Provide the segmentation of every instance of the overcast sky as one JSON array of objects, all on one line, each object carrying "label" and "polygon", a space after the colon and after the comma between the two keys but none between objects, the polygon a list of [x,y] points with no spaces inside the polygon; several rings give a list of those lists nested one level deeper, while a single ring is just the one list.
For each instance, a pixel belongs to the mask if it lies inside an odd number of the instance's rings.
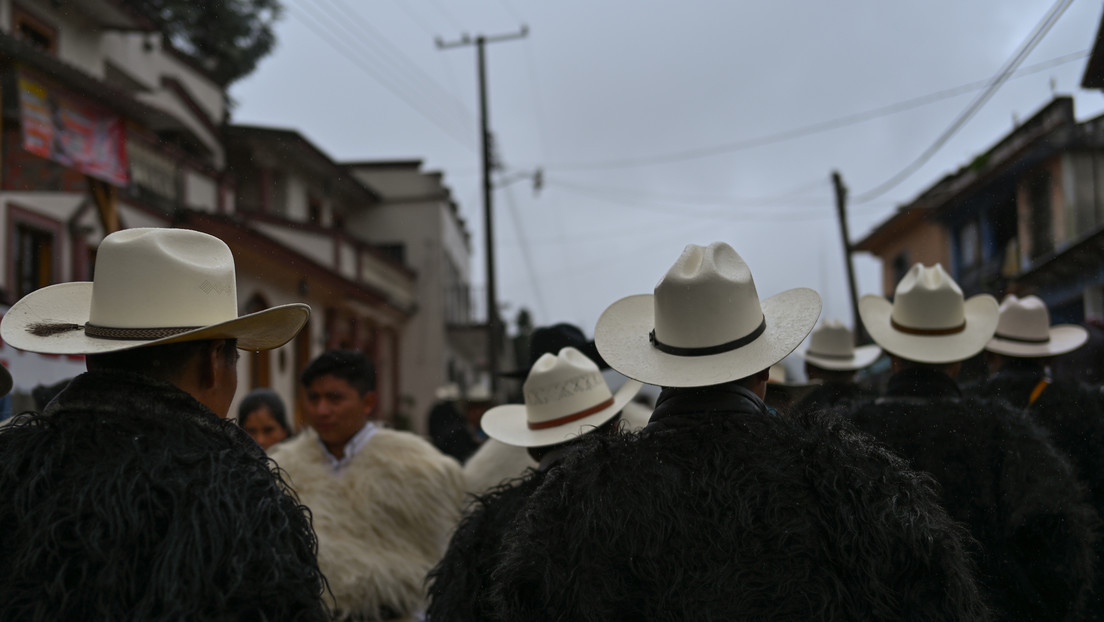
[{"label": "overcast sky", "polygon": [[[521,306],[531,309],[538,325],[562,321],[579,324],[589,336],[600,314],[614,299],[651,291],[688,243],[728,242],[750,263],[761,297],[801,285],[819,290],[826,306],[822,318],[851,319],[830,175],[837,169],[856,200],[903,172],[948,129],[1022,46],[1055,4],[1053,0],[929,0],[925,2],[769,0],[661,2],[650,0],[524,2],[520,0],[284,0],[287,11],[277,27],[278,49],[250,76],[233,86],[234,122],[295,128],[337,160],[423,159],[427,170],[442,171],[474,236],[473,279],[481,308],[485,280],[475,47],[439,49],[433,40],[516,33],[526,24],[526,38],[487,45],[490,117],[500,159],[508,172],[545,171],[545,187],[537,196],[525,180],[495,192],[495,226],[498,296],[510,323]],[[1078,120],[1093,118],[1104,111],[1104,95],[1078,87],[1103,10],[1099,0],[1075,0],[1007,82],[926,164],[884,194],[849,206],[852,237],[856,241],[905,202],[986,150],[1057,95],[1074,95]],[[872,259],[858,256],[859,293],[880,292],[879,271]]]}]

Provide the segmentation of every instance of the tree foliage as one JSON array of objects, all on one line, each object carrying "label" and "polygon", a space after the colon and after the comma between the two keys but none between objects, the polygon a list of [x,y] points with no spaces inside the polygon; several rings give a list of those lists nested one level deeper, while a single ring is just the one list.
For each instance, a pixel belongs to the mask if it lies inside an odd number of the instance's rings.
[{"label": "tree foliage", "polygon": [[271,52],[276,42],[273,24],[282,15],[283,7],[280,0],[124,0],[127,4],[156,23],[176,48],[199,63],[223,87],[252,72],[261,58]]}]

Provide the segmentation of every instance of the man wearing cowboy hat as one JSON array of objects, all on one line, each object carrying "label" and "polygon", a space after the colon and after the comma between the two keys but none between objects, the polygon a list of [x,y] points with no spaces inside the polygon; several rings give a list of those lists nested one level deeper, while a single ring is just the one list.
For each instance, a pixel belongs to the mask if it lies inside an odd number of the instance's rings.
[{"label": "man wearing cowboy hat", "polygon": [[855,381],[856,372],[872,365],[881,355],[881,349],[875,345],[855,346],[853,332],[837,319],[823,323],[809,335],[809,346],[801,355],[805,364],[805,371],[810,383],[815,385],[791,410],[795,412],[812,412],[826,408],[837,407],[870,397]]},{"label": "man wearing cowboy hat", "polygon": [[511,481],[476,499],[454,534],[444,557],[430,574],[430,603],[426,616],[432,620],[496,620],[490,597],[493,585],[492,573],[496,565],[502,537],[530,494],[542,484],[546,476],[581,439],[590,434],[611,434],[617,431],[620,413],[642,387],[641,383],[629,380],[615,392],[611,392],[596,363],[573,347],[565,347],[556,354],[546,353],[534,363],[523,388],[525,403],[497,406],[484,414],[480,425],[489,437],[514,447],[524,448],[539,466],[528,471],[523,478]]},{"label": "man wearing cowboy hat", "polygon": [[[527,470],[538,466],[524,447],[510,445],[491,437],[485,440],[480,447],[464,464],[464,472],[470,494],[479,495],[504,482],[523,476]],[[597,364],[609,383],[617,388],[627,380],[623,375],[611,370],[598,353],[593,340],[588,340],[580,328],[570,323],[558,323],[534,329],[528,341],[528,356],[525,368],[504,372],[502,376],[524,381],[535,363],[546,354],[555,355],[567,346],[573,348]],[[641,401],[644,393],[638,393],[637,398],[626,404],[621,413],[621,426],[624,430],[635,431],[645,426],[651,414],[651,407]]]},{"label": "man wearing cowboy hat", "polygon": [[306,323],[310,308],[297,303],[238,317],[233,256],[219,239],[194,231],[174,229],[128,229],[105,236],[98,249],[94,282],[56,284],[30,293],[11,307],[0,325],[3,340],[17,348],[38,353],[86,355],[88,372],[75,378],[41,414],[20,415],[0,429],[0,524],[6,525],[0,538],[0,620],[77,619],[235,619],[244,618],[324,620],[328,617],[309,519],[256,443],[225,416],[236,387],[236,348],[265,351],[288,342]]},{"label": "man wearing cowboy hat", "polygon": [[632,296],[614,303],[601,315],[596,330],[597,349],[613,368],[636,380],[664,387],[649,425],[637,435],[587,438],[531,496],[507,535],[494,576],[501,620],[698,620],[983,619],[987,612],[976,588],[965,548],[965,534],[939,506],[929,480],[834,418],[788,419],[769,412],[762,400],[771,366],[795,349],[815,325],[820,309],[819,295],[808,289],[789,290],[760,301],[748,266],[729,245],[717,242],[707,247],[690,245],[650,295]]},{"label": "man wearing cowboy hat", "polygon": [[460,516],[464,492],[463,477],[458,463],[415,434],[383,428],[375,424],[376,394],[375,368],[369,357],[360,351],[332,350],[317,356],[299,377],[305,394],[304,413],[308,428],[292,440],[275,446],[270,455],[288,474],[297,496],[311,510],[318,541],[318,560],[328,582],[340,620],[356,621],[411,620],[424,607],[424,577],[444,552],[450,534]]},{"label": "man wearing cowboy hat", "polygon": [[930,473],[941,485],[941,498],[951,516],[967,525],[982,548],[978,555],[981,582],[1001,619],[1046,620],[1074,619],[1082,609],[1091,584],[1095,513],[1085,501],[1083,490],[1067,460],[1050,443],[1045,432],[1003,403],[963,394],[953,380],[962,361],[983,351],[998,327],[998,304],[992,296],[981,294],[968,299],[941,266],[915,265],[901,279],[892,302],[874,294],[862,297],[859,309],[866,331],[891,356],[893,372],[882,398],[855,407],[849,415],[853,422],[918,468]]},{"label": "man wearing cowboy hat", "polygon": [[[1052,358],[1072,352],[1082,347],[1088,339],[1088,331],[1082,326],[1070,324],[1051,325],[1049,313],[1044,302],[1036,296],[1019,297],[1009,294],[1002,300],[996,333],[986,346],[987,358],[992,375],[979,391],[982,395],[1008,402],[1016,410],[1028,412],[1033,421],[1048,431],[1052,441],[1072,462],[1080,479],[1087,487],[1092,504],[1098,514],[1104,515],[1104,409],[1099,392],[1078,382],[1049,376],[1049,364]],[[1093,599],[1095,611],[1104,609],[1104,539],[1097,540],[1097,569]]]}]

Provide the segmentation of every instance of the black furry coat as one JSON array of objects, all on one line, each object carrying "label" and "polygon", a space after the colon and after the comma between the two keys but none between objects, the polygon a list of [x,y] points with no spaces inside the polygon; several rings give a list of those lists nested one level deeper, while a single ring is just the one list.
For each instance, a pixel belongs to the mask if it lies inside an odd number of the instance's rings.
[{"label": "black furry coat", "polygon": [[52,403],[45,414],[22,414],[0,429],[0,610],[2,621],[69,620],[171,621],[188,620],[324,621],[328,618],[309,515],[286,490],[281,477],[256,443],[233,423],[219,418],[189,395],[171,385],[133,374],[91,371],[76,378]]},{"label": "black furry coat", "polygon": [[854,424],[886,444],[916,468],[932,474],[942,487],[941,497],[950,515],[966,524],[982,548],[979,557],[980,577],[1001,620],[1076,620],[1081,613],[1093,579],[1092,556],[1097,519],[1070,464],[1049,441],[1045,432],[1023,414],[998,401],[962,397],[955,383],[948,376],[925,369],[907,369],[890,377],[885,398],[859,406],[850,414]]},{"label": "black furry coat", "polygon": [[503,536],[524,506],[529,496],[543,482],[546,471],[529,469],[523,477],[504,483],[473,499],[451,539],[447,552],[430,574],[426,618],[433,622],[470,622],[499,620],[489,599],[490,588],[493,584],[491,575],[498,561]]},{"label": "black furry coat", "polygon": [[874,396],[855,383],[835,382],[825,382],[812,389],[790,408],[789,413],[808,413],[835,408],[846,408],[854,403],[873,398]]},{"label": "black furry coat", "polygon": [[[1077,471],[1078,477],[1088,488],[1090,501],[1099,515],[1104,516],[1104,408],[1101,403],[1099,391],[1079,383],[1057,380],[1049,383],[1032,405],[1028,403],[1032,391],[1045,376],[1045,370],[1040,361],[1030,360],[1022,361],[1012,360],[1009,365],[991,378],[980,390],[983,395],[1006,401],[1016,409],[1026,410],[1034,422],[1047,430],[1054,445],[1068,457]],[[1096,580],[1091,605],[1095,619],[1104,619],[1104,537],[1098,537],[1096,551]]]},{"label": "black furry coat", "polygon": [[635,435],[587,438],[535,491],[507,534],[493,593],[502,619],[535,621],[908,620],[985,620],[989,616],[976,585],[966,548],[967,534],[941,508],[929,477],[914,471],[839,419],[812,416],[789,420],[770,414],[755,395],[735,384],[703,389],[664,391],[649,427]]}]

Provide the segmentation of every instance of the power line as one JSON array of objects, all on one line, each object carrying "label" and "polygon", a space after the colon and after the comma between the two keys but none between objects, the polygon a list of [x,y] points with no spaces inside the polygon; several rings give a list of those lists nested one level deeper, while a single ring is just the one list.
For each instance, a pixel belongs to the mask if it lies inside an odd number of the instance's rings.
[{"label": "power line", "polygon": [[[702,206],[709,205],[725,204],[730,208],[769,208],[775,210],[773,215],[801,215],[794,213],[800,210],[811,213],[820,211],[826,202],[825,197],[801,197],[790,192],[775,196],[755,198],[737,198],[721,196],[691,195],[664,195],[649,191],[644,191],[632,188],[601,186],[568,182],[558,178],[549,178],[545,181],[550,185],[595,195],[618,196],[626,201],[657,200],[670,203],[695,204]],[[829,190],[828,185],[820,179],[815,186]],[[798,189],[811,187],[811,184],[802,184]],[[782,209],[790,210],[785,212],[777,211]],[[728,218],[733,214],[727,211]]]},{"label": "power line", "polygon": [[458,30],[462,32],[466,30],[456,17],[449,11],[437,0],[433,0],[431,3],[441,14],[445,16],[447,20],[451,22]]},{"label": "power line", "polygon": [[[674,163],[705,158],[778,143],[857,124],[909,110],[954,97],[988,86],[992,79],[986,79],[932,93],[885,106],[755,138],[729,142],[713,146],[642,157],[580,163],[565,163],[546,165],[547,170],[568,171],[621,169]],[[1034,74],[1064,64],[1085,58],[1090,50],[1082,50],[1020,69],[1012,77],[1019,78]]]},{"label": "power line", "polygon": [[[836,217],[829,209],[807,210],[800,212],[792,211],[770,213],[737,211],[731,209],[706,211],[689,209],[684,205],[677,205],[652,201],[636,196],[620,196],[616,193],[599,191],[582,186],[549,180],[549,184],[573,194],[606,203],[631,207],[635,210],[649,211],[669,215],[687,216],[731,222],[735,220],[763,222],[791,222],[797,220],[817,220]],[[871,203],[867,207],[872,208],[886,206]]]},{"label": "power line", "polygon": [[517,237],[520,242],[520,249],[525,266],[530,278],[531,286],[541,311],[545,317],[550,317],[543,296],[534,268],[529,246],[516,206],[511,188],[505,188],[506,200]]},{"label": "power line", "polygon": [[350,34],[355,40],[371,47],[373,52],[386,64],[395,63],[394,67],[401,79],[409,80],[415,90],[420,90],[428,100],[438,104],[448,104],[450,107],[446,114],[452,114],[466,127],[475,128],[469,125],[474,114],[448,90],[441,86],[419,66],[360,15],[350,9],[343,0],[330,0],[336,8],[343,14],[346,19],[336,19]]},{"label": "power line", "polygon": [[290,11],[300,17],[300,22],[362,71],[374,79],[409,105],[415,111],[468,149],[474,150],[472,137],[457,133],[455,127],[450,123],[437,116],[435,112],[427,108],[420,98],[405,92],[402,87],[393,83],[386,77],[376,72],[377,68],[366,62],[340,38],[335,37],[331,27],[325,25],[320,18],[306,11],[297,9]]},{"label": "power line", "polygon": [[919,157],[894,176],[872,189],[854,198],[855,203],[862,203],[878,197],[895,187],[914,173],[922,166],[967,122],[971,119],[1009,78],[1015,70],[1045,36],[1071,3],[1073,0],[1058,0],[1050,9],[1019,49],[992,79],[988,86]]}]

